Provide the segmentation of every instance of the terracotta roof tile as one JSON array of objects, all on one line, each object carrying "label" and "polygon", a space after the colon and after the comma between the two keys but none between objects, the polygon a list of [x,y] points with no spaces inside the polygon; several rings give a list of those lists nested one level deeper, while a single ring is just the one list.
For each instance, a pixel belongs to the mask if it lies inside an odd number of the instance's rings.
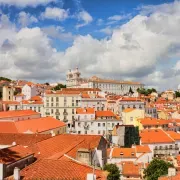
[{"label": "terracotta roof tile", "polygon": [[[40,160],[33,164],[23,169],[20,174],[23,180],[24,179],[66,179],[70,180],[77,179],[86,179],[88,173],[92,173],[93,169],[92,167],[79,163],[70,159],[66,157],[64,157],[59,160],[52,160],[46,159]],[[95,173],[98,180],[105,180],[106,178],[106,176],[104,172],[100,170],[95,170]]]},{"label": "terracotta roof tile", "polygon": [[11,111],[8,111],[0,112],[0,119],[12,117],[25,116],[33,115],[40,114],[40,113],[30,110],[15,110]]},{"label": "terracotta roof tile", "polygon": [[114,147],[112,151],[112,158],[136,158],[136,155],[135,148],[124,148]]},{"label": "terracotta roof tile", "polygon": [[0,132],[5,133],[24,133],[28,131],[31,131],[33,133],[39,132],[38,133],[46,131],[57,128],[62,127],[67,125],[63,122],[55,119],[56,118],[48,117],[41,117],[43,118],[31,119],[16,121],[8,122],[4,121],[0,122]]},{"label": "terracotta roof tile", "polygon": [[0,154],[0,162],[6,164],[13,163],[13,162],[33,154],[31,150],[30,149],[25,147],[26,146],[18,145],[16,146],[15,146],[8,148],[1,149]]},{"label": "terracotta roof tile", "polygon": [[111,111],[96,111],[96,117],[116,117],[116,115]]},{"label": "terracotta roof tile", "polygon": [[151,153],[151,151],[148,145],[136,145],[135,148],[136,148],[136,152],[139,153]]},{"label": "terracotta roof tile", "polygon": [[95,112],[94,108],[77,108],[76,110],[76,114],[95,114]]},{"label": "terracotta roof tile", "polygon": [[174,141],[174,139],[173,139],[166,133],[162,130],[160,129],[147,129],[149,130],[145,130],[141,131],[140,135],[142,144],[160,143],[173,143]]},{"label": "terracotta roof tile", "polygon": [[3,145],[11,145],[15,142],[17,144],[27,146],[31,145],[36,143],[47,139],[53,137],[49,134],[23,134],[17,133],[19,134],[15,133],[17,134],[9,133],[0,133],[0,144]]}]

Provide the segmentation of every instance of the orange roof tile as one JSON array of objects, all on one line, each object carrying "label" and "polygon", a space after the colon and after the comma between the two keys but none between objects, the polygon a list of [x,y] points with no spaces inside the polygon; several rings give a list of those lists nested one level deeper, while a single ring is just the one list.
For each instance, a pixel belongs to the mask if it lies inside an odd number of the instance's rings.
[{"label": "orange roof tile", "polygon": [[124,148],[114,147],[112,151],[112,158],[136,158],[136,155],[135,148]]},{"label": "orange roof tile", "polygon": [[13,117],[26,116],[40,114],[40,113],[30,110],[14,110],[12,111],[8,111],[0,112],[0,119]]},{"label": "orange roof tile", "polygon": [[90,96],[88,94],[84,93],[80,96],[83,98],[90,98]]},{"label": "orange roof tile", "polygon": [[0,132],[5,133],[24,133],[28,131],[30,131],[33,133],[39,132],[38,133],[46,131],[57,128],[62,127],[67,125],[63,122],[55,119],[56,118],[48,117],[42,117],[44,118],[31,119],[16,121],[10,122],[0,121]]},{"label": "orange roof tile", "polygon": [[33,96],[33,98],[32,96],[30,100],[33,101],[42,101],[42,98],[39,96]]},{"label": "orange roof tile", "polygon": [[151,151],[148,145],[136,145],[135,148],[136,148],[136,152],[139,153],[150,153]]},{"label": "orange roof tile", "polygon": [[[53,137],[49,134],[26,134],[14,133],[16,134],[11,133],[0,133],[0,144],[3,145],[12,145],[14,141],[17,144],[27,146],[31,145],[44,140]],[[1,129],[0,131],[1,132]]]},{"label": "orange roof tile", "polygon": [[143,167],[143,163],[128,162],[123,162],[122,165],[122,172],[123,176],[136,177],[140,177],[141,175],[140,169]]},{"label": "orange roof tile", "polygon": [[[93,168],[89,166],[77,162],[70,159],[66,157],[64,157],[59,160],[54,160],[46,159],[40,160],[29,166],[23,169],[20,173],[20,174],[23,179],[23,180],[30,179],[66,179],[70,180],[77,179],[86,179],[88,173],[92,173],[93,172]],[[97,170],[95,169],[96,178],[99,180],[104,180],[107,178],[106,177],[105,173],[101,170]]]},{"label": "orange roof tile", "polygon": [[123,110],[123,112],[128,113],[134,111],[136,109],[131,108],[127,108]]},{"label": "orange roof tile", "polygon": [[77,108],[76,110],[76,114],[94,114],[95,112],[94,108]]},{"label": "orange roof tile", "polygon": [[173,143],[174,141],[171,137],[167,136],[169,135],[162,130],[160,129],[147,129],[149,130],[145,130],[141,131],[140,135],[142,144],[160,143]]},{"label": "orange roof tile", "polygon": [[116,117],[116,115],[111,111],[96,111],[96,117]]},{"label": "orange roof tile", "polygon": [[0,162],[6,164],[12,163],[18,160],[33,154],[31,150],[30,149],[20,145],[16,145],[18,146],[14,146],[9,148],[1,149],[0,154]]},{"label": "orange roof tile", "polygon": [[157,118],[144,117],[146,118],[139,119],[139,120],[143,126],[152,125],[167,125],[172,122],[169,120],[155,119]]},{"label": "orange roof tile", "polygon": [[134,97],[123,97],[123,98],[119,100],[121,101],[142,101],[138,98]]},{"label": "orange roof tile", "polygon": [[171,136],[174,140],[180,140],[180,134],[176,132],[172,131],[166,131],[167,134]]}]

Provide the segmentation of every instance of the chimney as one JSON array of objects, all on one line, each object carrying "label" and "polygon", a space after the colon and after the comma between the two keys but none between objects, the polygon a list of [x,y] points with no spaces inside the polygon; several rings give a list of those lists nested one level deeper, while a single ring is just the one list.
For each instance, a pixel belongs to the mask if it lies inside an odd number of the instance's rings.
[{"label": "chimney", "polygon": [[176,169],[174,168],[168,168],[168,176],[171,177],[172,176],[176,176]]},{"label": "chimney", "polygon": [[13,177],[14,175],[14,180],[20,180],[20,169],[17,167],[15,167],[14,170],[14,174]]},{"label": "chimney", "polygon": [[5,174],[4,173],[4,164],[2,163],[0,163],[0,179],[4,179]]},{"label": "chimney", "polygon": [[16,142],[13,142],[12,145],[15,146],[16,144]]},{"label": "chimney", "polygon": [[87,179],[85,180],[96,180],[96,175],[95,175],[92,173],[88,173],[87,175]]}]

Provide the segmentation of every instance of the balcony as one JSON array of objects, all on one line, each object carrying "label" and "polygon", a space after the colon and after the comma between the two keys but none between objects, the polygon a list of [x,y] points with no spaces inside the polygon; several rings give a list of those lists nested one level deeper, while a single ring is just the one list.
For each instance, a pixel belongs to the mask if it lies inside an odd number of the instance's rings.
[{"label": "balcony", "polygon": [[60,115],[60,113],[59,112],[55,112],[55,115]]},{"label": "balcony", "polygon": [[64,117],[65,115],[69,115],[68,114],[67,112],[63,112]]}]

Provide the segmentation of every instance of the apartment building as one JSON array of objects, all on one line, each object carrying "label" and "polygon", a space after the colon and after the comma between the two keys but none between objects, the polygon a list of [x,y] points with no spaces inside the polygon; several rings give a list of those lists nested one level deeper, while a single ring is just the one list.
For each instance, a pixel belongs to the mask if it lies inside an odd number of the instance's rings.
[{"label": "apartment building", "polygon": [[2,92],[2,97],[3,101],[13,101],[14,91],[15,93],[15,88],[11,86],[3,86],[2,90],[3,94]]},{"label": "apartment building", "polygon": [[76,111],[76,117],[73,131],[72,132],[79,134],[91,134],[102,135],[107,137],[112,131],[114,127],[114,126],[122,124],[122,122],[113,112],[109,111],[96,111],[92,108],[78,108]]},{"label": "apartment building", "polygon": [[80,102],[81,100],[81,96],[79,91],[46,91],[44,98],[44,108],[45,116],[51,116],[64,122],[67,123],[69,128],[73,125],[73,121],[75,118],[76,112],[76,108],[80,107],[81,106]]}]

